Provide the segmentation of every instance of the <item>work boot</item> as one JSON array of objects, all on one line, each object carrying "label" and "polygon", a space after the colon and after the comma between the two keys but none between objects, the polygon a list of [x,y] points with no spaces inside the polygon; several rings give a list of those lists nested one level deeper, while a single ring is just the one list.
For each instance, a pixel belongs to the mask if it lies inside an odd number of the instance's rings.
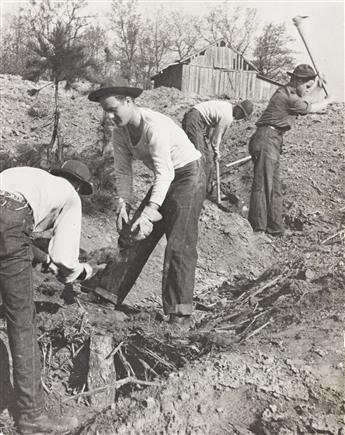
[{"label": "work boot", "polygon": [[40,415],[33,417],[29,415],[25,414],[20,415],[17,422],[17,427],[19,434],[24,435],[43,435],[52,432],[62,434],[66,434],[78,427],[78,419],[75,417],[70,417],[64,416],[60,417],[56,416],[51,416],[45,413],[40,414]]}]

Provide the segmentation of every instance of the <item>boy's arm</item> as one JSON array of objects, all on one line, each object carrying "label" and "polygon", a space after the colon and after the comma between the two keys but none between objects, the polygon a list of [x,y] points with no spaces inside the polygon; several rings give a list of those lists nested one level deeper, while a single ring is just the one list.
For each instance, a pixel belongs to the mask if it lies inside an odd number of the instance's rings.
[{"label": "boy's arm", "polygon": [[309,111],[309,113],[314,113],[322,111],[330,104],[334,101],[333,100],[331,96],[329,95],[321,101],[313,103],[311,103]]},{"label": "boy's arm", "polygon": [[311,104],[310,105],[308,113],[315,113],[324,110],[327,106],[327,105],[332,103],[333,101],[332,97],[329,95],[325,97],[325,92],[323,88],[323,83],[326,83],[324,79],[317,77],[315,80],[315,84],[311,90],[304,98],[304,100]]},{"label": "boy's arm", "polygon": [[219,152],[221,141],[228,127],[228,124],[222,123],[221,122],[217,124],[217,125],[212,131],[210,138],[211,145],[218,158],[219,158],[220,153]]},{"label": "boy's arm", "polygon": [[133,186],[132,163],[132,157],[126,143],[127,141],[125,136],[123,130],[119,128],[118,129],[114,128],[112,137],[114,153],[115,181],[117,195],[118,197],[123,199],[126,203],[130,203],[133,193]]}]

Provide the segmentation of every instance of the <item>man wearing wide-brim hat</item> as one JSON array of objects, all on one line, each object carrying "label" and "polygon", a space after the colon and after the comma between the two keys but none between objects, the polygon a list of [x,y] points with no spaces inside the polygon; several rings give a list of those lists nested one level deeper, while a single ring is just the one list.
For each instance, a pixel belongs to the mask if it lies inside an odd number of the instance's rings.
[{"label": "man wearing wide-brim hat", "polygon": [[[185,113],[182,122],[182,126],[191,141],[202,154],[204,158],[207,177],[207,191],[210,192],[212,183],[213,173],[213,161],[212,154],[214,153],[215,159],[219,159],[220,155],[220,148],[221,142],[226,132],[234,120],[249,119],[254,107],[251,101],[247,100],[234,104],[224,100],[210,100],[197,104]],[[207,136],[209,145],[205,139]]]},{"label": "man wearing wide-brim hat", "polygon": [[[174,328],[184,330],[189,329],[192,310],[195,272],[197,257],[198,222],[206,192],[206,180],[204,166],[201,160],[201,154],[187,136],[183,129],[167,116],[147,108],[139,107],[134,100],[142,92],[138,88],[122,85],[118,82],[108,82],[89,95],[89,100],[98,102],[116,124],[113,133],[114,158],[117,195],[117,229],[122,234],[125,225],[129,226],[131,232],[136,240],[136,244],[123,253],[124,257],[132,260],[119,265],[117,274],[112,271],[112,283],[117,286],[114,290],[120,304],[133,285],[154,248],[164,234],[167,239],[164,259],[162,287],[163,308]],[[132,162],[136,159],[141,160],[155,174],[151,189],[130,221],[128,213],[133,197],[133,179]]]},{"label": "man wearing wide-brim hat", "polygon": [[284,231],[283,218],[283,201],[281,189],[279,163],[283,142],[284,133],[290,130],[298,115],[304,115],[317,112],[326,108],[332,101],[330,97],[324,98],[320,91],[322,86],[321,79],[316,79],[316,73],[310,65],[300,64],[291,72],[287,72],[291,79],[287,85],[279,87],[270,100],[266,108],[256,124],[257,128],[249,143],[249,149],[254,165],[254,173],[248,218],[254,230],[266,232],[272,235],[283,235]]},{"label": "man wearing wide-brim hat", "polygon": [[27,167],[16,167],[7,169],[0,173],[0,288],[6,320],[13,365],[13,373],[16,426],[20,434],[67,432],[76,428],[79,422],[74,418],[50,416],[45,410],[44,395],[41,380],[41,357],[37,341],[36,332],[35,307],[33,302],[32,247],[32,233],[53,229],[53,234],[49,243],[48,254],[42,260],[47,268],[53,265],[52,270],[57,271],[59,280],[66,283],[90,278],[97,270],[87,263],[80,263],[78,259],[81,229],[81,201],[78,194],[90,195],[93,190],[90,180],[91,176],[87,166],[78,161],[69,160],[60,168],[48,172],[39,168]]}]

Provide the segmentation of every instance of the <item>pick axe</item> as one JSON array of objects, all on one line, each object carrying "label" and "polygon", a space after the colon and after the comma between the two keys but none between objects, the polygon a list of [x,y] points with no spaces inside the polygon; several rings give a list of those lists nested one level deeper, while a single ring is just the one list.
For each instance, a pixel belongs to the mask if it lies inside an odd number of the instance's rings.
[{"label": "pick axe", "polygon": [[322,87],[326,95],[326,97],[329,95],[326,88],[323,80],[321,77],[310,50],[303,31],[302,24],[303,19],[308,18],[308,16],[297,16],[292,19],[293,23],[296,27],[306,48],[312,63],[317,74],[321,81],[322,85]]}]

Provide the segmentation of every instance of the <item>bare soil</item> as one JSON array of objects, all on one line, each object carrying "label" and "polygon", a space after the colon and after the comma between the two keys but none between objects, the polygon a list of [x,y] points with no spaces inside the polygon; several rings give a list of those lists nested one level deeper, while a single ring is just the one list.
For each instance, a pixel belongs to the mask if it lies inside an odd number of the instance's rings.
[{"label": "bare soil", "polygon": [[[344,105],[335,104],[324,113],[299,118],[293,131],[287,133],[281,161],[284,196],[284,215],[287,232],[285,238],[275,238],[262,234],[254,234],[246,219],[252,174],[251,162],[228,170],[224,164],[247,155],[247,143],[264,105],[258,102],[252,120],[234,123],[227,134],[222,149],[222,209],[215,204],[212,196],[206,201],[200,220],[199,255],[195,292],[194,327],[187,333],[171,328],[162,312],[160,295],[161,271],[165,240],[158,245],[120,311],[115,309],[111,303],[76,285],[67,290],[51,276],[35,270],[35,290],[47,407],[54,413],[69,413],[80,416],[81,425],[76,434],[231,434],[247,435],[345,434],[344,356],[345,217]],[[46,87],[36,99],[26,93],[34,84],[9,76],[0,76],[2,123],[0,151],[0,169],[15,164],[42,164],[39,150],[49,142],[51,126],[42,127],[52,114],[52,91]],[[78,156],[91,164],[97,184],[100,173],[111,179],[111,160],[106,151],[102,157],[99,125],[102,114],[80,91],[63,92],[61,99],[63,132],[67,144],[66,157]],[[111,192],[99,191],[93,199],[84,202],[81,256],[103,262],[117,255],[117,237],[111,203]],[[184,112],[201,99],[197,96],[186,96],[176,89],[160,88],[144,92],[139,103],[170,115],[179,123]],[[0,432],[14,434],[13,422],[7,409],[10,395],[3,389],[0,405]],[[9,373],[5,324],[0,318],[0,346],[1,374]],[[136,168],[137,201],[141,198],[152,180],[144,167],[138,164]]]}]

